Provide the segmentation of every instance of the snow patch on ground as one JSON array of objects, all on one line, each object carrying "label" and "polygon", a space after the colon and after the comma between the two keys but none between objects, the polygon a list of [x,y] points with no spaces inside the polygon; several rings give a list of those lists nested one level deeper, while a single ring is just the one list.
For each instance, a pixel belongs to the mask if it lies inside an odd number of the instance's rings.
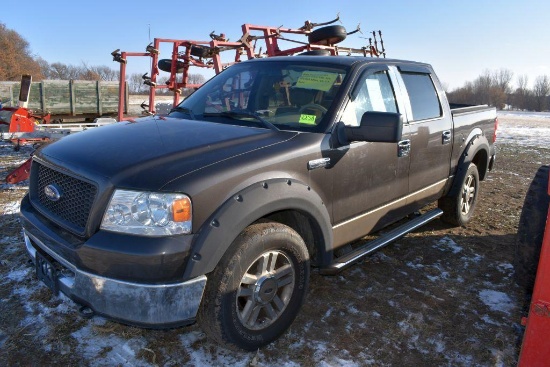
[{"label": "snow patch on ground", "polygon": [[492,290],[481,290],[478,295],[481,301],[486,305],[493,311],[503,312],[509,315],[514,308],[514,303],[510,297],[506,293],[498,291]]},{"label": "snow patch on ground", "polygon": [[5,204],[4,205],[2,214],[7,215],[18,214],[20,211],[20,201],[15,201],[13,202],[12,202]]},{"label": "snow patch on ground", "polygon": [[[498,111],[499,125],[497,132],[497,144],[514,144],[526,147],[536,147],[550,148],[550,113],[521,112],[511,111]],[[509,120],[515,120],[511,124]]]},{"label": "snow patch on ground", "polygon": [[438,249],[442,251],[451,251],[454,255],[460,252],[464,249],[460,246],[449,237],[445,236],[445,237],[441,238],[433,247]]}]

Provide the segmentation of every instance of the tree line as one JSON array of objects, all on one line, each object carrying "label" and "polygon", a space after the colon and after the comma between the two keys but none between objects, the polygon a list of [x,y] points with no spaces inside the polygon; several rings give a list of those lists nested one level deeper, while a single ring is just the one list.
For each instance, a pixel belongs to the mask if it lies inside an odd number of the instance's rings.
[{"label": "tree line", "polygon": [[[120,81],[120,70],[103,65],[99,66],[89,65],[83,61],[80,65],[73,65],[56,62],[50,63],[38,56],[32,54],[29,43],[15,31],[7,28],[4,23],[0,23],[0,69],[0,81],[19,81],[24,73],[32,75],[34,81],[49,80],[87,80],[110,81]],[[148,94],[150,87],[144,84],[143,74],[134,73],[126,76],[128,86],[130,94]],[[188,82],[194,84],[202,84],[205,80],[204,76],[190,73]],[[169,77],[163,76],[157,79],[157,84],[165,84]],[[157,94],[172,94],[173,92],[167,89],[158,89]],[[183,91],[184,96],[192,91]]]},{"label": "tree line", "polygon": [[520,75],[516,78],[515,85],[512,84],[513,74],[509,69],[502,69],[495,71],[486,70],[473,81],[466,82],[464,86],[447,93],[450,103],[469,104],[486,104],[501,109],[507,108],[519,110],[540,111],[547,111],[550,107],[550,78],[546,75],[538,76],[535,80],[532,88],[528,87],[529,81],[527,75]]}]

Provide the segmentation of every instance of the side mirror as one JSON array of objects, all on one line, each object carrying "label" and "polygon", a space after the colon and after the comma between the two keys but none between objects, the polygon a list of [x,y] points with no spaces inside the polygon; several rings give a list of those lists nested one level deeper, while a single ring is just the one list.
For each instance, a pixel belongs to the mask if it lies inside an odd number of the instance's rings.
[{"label": "side mirror", "polygon": [[337,127],[338,131],[338,140],[341,145],[346,145],[354,141],[396,143],[402,140],[402,115],[398,113],[378,112],[371,111],[363,113],[360,126],[356,127],[352,126],[346,126],[340,122]]}]

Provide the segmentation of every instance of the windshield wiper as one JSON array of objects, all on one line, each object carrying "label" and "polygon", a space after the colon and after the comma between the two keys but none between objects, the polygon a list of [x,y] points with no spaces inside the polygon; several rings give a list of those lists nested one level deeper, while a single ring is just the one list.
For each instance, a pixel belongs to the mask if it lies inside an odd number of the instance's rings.
[{"label": "windshield wiper", "polygon": [[234,110],[232,111],[224,111],[217,113],[206,113],[203,115],[215,116],[213,115],[220,116],[226,116],[231,118],[246,117],[253,117],[257,121],[264,127],[268,128],[274,131],[280,131],[274,124],[261,117],[258,113],[246,110]]},{"label": "windshield wiper", "polygon": [[170,113],[175,111],[178,112],[182,112],[188,114],[191,118],[192,120],[196,120],[192,110],[186,107],[178,106],[176,106],[170,110]]}]

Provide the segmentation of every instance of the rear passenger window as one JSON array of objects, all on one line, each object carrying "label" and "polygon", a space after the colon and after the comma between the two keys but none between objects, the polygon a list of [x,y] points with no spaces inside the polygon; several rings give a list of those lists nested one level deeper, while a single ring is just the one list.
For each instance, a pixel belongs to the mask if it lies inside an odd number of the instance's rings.
[{"label": "rear passenger window", "polygon": [[402,77],[404,81],[409,97],[411,105],[413,117],[413,121],[435,118],[442,116],[442,113],[438,97],[433,83],[429,74],[417,73],[401,73]]}]

